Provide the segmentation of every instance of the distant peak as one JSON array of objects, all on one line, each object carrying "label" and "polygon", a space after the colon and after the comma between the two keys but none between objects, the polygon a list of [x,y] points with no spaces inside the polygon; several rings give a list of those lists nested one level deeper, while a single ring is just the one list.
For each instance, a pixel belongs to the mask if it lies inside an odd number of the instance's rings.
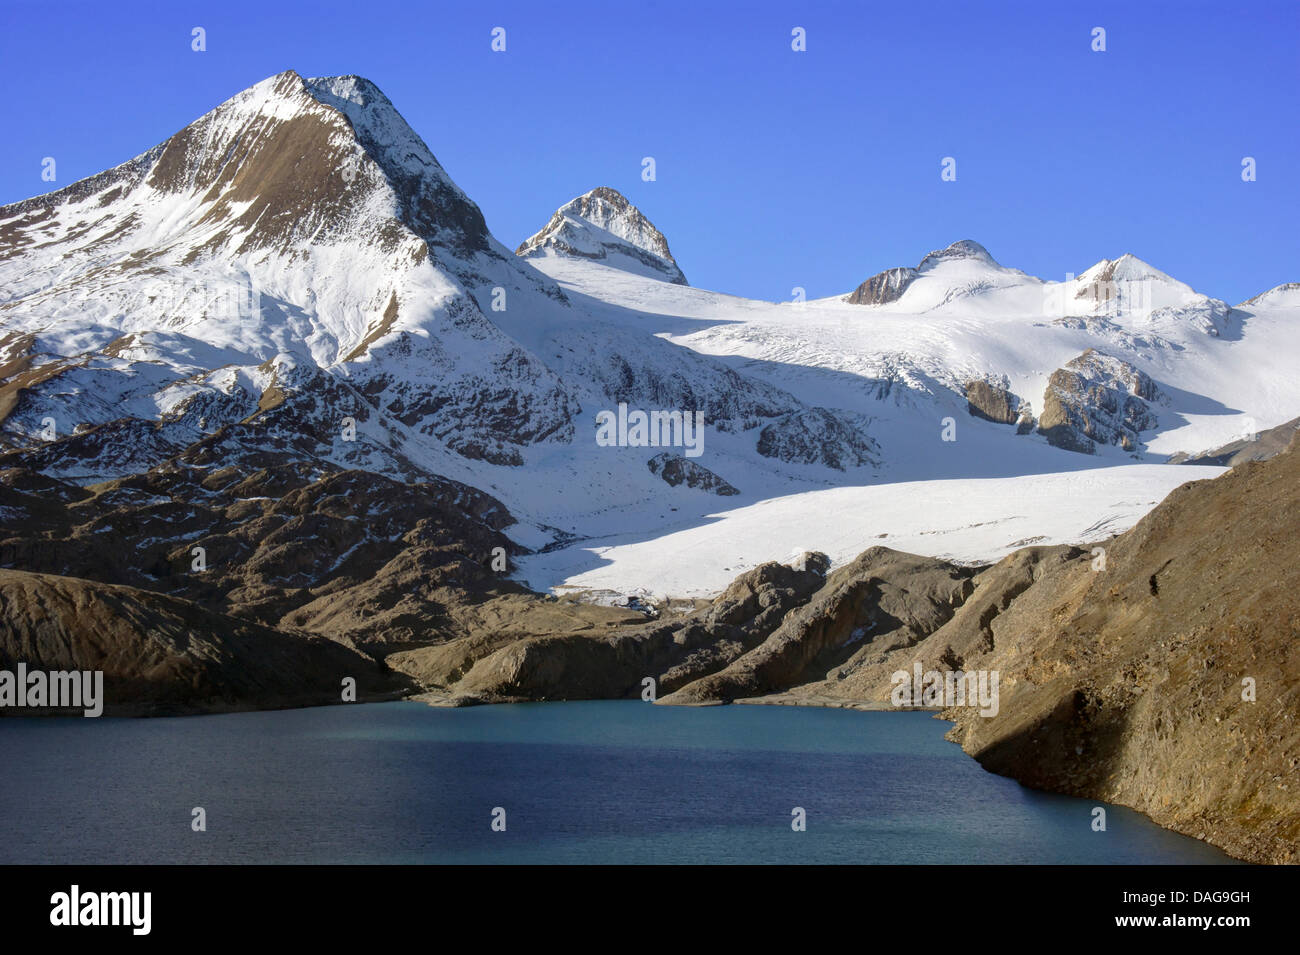
[{"label": "distant peak", "polygon": [[1242,305],[1256,306],[1264,304],[1275,305],[1286,305],[1291,306],[1300,305],[1300,283],[1284,283],[1257,295],[1245,301]]},{"label": "distant peak", "polygon": [[985,248],[978,242],[968,239],[964,239],[954,242],[944,249],[930,252],[922,259],[917,268],[923,270],[944,261],[958,259],[973,259],[983,261],[993,265],[997,264]]},{"label": "distant peak", "polygon": [[625,196],[613,188],[600,186],[572,200],[559,209],[559,213],[576,216],[613,234],[635,246],[653,254],[667,261],[673,261],[666,238]]},{"label": "distant peak", "polygon": [[851,304],[880,305],[898,301],[919,276],[944,262],[958,260],[972,260],[997,268],[998,264],[981,244],[969,239],[955,241],[944,249],[930,252],[922,259],[916,268],[902,267],[887,269],[871,277],[844,299]]},{"label": "distant peak", "polygon": [[1087,270],[1079,277],[1082,282],[1126,282],[1149,279],[1172,283],[1177,281],[1170,276],[1128,252],[1115,259],[1103,259]]},{"label": "distant peak", "polygon": [[612,188],[601,185],[561,205],[544,228],[521,244],[516,251],[521,256],[540,254],[547,250],[590,259],[606,260],[607,264],[634,264],[633,271],[644,271],[647,267],[653,275],[678,284],[688,284],[670,251],[665,237],[626,196]]}]

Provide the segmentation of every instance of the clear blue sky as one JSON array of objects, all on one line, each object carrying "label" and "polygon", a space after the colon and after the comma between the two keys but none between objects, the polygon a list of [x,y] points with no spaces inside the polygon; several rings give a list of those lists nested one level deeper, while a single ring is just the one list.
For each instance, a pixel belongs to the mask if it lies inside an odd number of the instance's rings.
[{"label": "clear blue sky", "polygon": [[[71,3],[0,0],[0,52],[5,94],[0,100],[0,203],[44,192],[39,163],[53,155],[61,186],[141,153],[244,87],[289,67],[307,76],[357,72],[377,82],[483,212],[496,237],[511,247],[542,226],[556,206],[599,184],[624,191],[662,229],[691,284],[760,298],[784,299],[799,285],[812,297],[846,291],[882,267],[916,263],[925,252],[960,238],[978,239],[1002,262],[1051,279],[1129,251],[1204,291],[1234,303],[1281,282],[1300,281],[1300,5],[1293,0],[1225,2],[828,2],[432,3],[351,2]],[[1241,182],[1243,156],[1258,160],[1258,181]],[[490,31],[507,28],[507,52],[490,51]],[[640,180],[643,156],[657,159],[657,182]],[[941,182],[940,161],[957,159],[957,182]],[[789,48],[794,26],[807,30],[807,53]],[[206,28],[207,52],[191,51],[193,26]],[[1095,26],[1107,29],[1106,53],[1089,48]]]}]

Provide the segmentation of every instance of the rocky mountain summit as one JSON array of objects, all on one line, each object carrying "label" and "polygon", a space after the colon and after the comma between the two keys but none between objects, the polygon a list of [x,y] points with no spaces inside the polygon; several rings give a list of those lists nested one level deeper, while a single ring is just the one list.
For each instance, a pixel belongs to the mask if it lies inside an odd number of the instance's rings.
[{"label": "rocky mountain summit", "polygon": [[[311,444],[310,456],[399,478],[452,476],[486,485],[503,481],[491,468],[521,468],[529,458],[556,461],[555,487],[570,483],[585,465],[582,454],[552,455],[551,450],[592,444],[588,410],[617,404],[704,412],[709,427],[758,439],[758,429],[808,407],[787,392],[640,329],[574,307],[559,284],[528,264],[533,252],[633,258],[663,281],[685,283],[661,233],[620,194],[602,187],[572,201],[517,257],[494,239],[478,207],[462,192],[381,91],[359,76],[304,78],[289,70],[240,93],[134,160],[55,192],[0,208],[0,447],[29,450],[49,473],[92,482],[142,473],[207,438],[244,451],[258,424],[273,449]],[[518,497],[527,498],[534,482],[504,478]]]},{"label": "rocky mountain summit", "polygon": [[[176,418],[201,401],[206,432],[247,416],[252,405],[282,391],[289,370],[297,383],[320,371],[372,409],[392,416],[418,435],[445,440],[467,456],[516,463],[520,445],[567,438],[579,404],[554,373],[486,318],[477,298],[493,285],[561,307],[564,295],[493,240],[477,207],[461,192],[381,92],[357,76],[307,79],[286,71],[236,96],[135,160],[52,194],[1,208],[0,275],[7,293],[0,307],[10,350],[13,400],[3,426],[10,443],[31,445],[48,417],[61,437],[129,415],[145,420]],[[459,418],[454,436],[445,426],[449,411]]]},{"label": "rocky mountain summit", "polygon": [[597,187],[560,207],[542,230],[520,244],[515,254],[525,257],[551,252],[602,261],[620,268],[631,268],[680,285],[688,284],[684,275],[671,254],[666,238],[624,195],[608,187]]},{"label": "rocky mountain summit", "polygon": [[899,300],[914,280],[943,262],[955,260],[969,260],[995,267],[997,263],[983,246],[973,240],[965,239],[953,243],[941,250],[933,251],[924,256],[916,268],[898,267],[887,269],[871,277],[846,297],[847,303],[863,305],[884,305]]}]

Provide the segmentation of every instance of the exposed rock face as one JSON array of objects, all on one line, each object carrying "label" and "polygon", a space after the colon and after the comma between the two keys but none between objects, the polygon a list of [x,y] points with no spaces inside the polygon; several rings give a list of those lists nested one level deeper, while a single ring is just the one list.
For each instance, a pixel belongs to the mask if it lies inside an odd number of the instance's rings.
[{"label": "exposed rock face", "polygon": [[854,656],[865,645],[879,651],[877,640],[915,642],[941,626],[971,591],[973,571],[928,558],[921,558],[879,547],[870,549],[851,564],[837,570],[808,602],[786,615],[780,626],[759,646],[716,673],[688,685],[660,702],[678,704],[726,701],[760,695],[822,678],[827,671]]},{"label": "exposed rock face", "polygon": [[634,260],[661,277],[675,284],[688,284],[670,251],[665,237],[624,195],[609,187],[599,187],[572,200],[555,212],[547,226],[521,244],[515,252],[521,256],[536,255],[546,250],[619,264],[617,260],[625,258]]},{"label": "exposed rock face", "polygon": [[683,485],[723,496],[731,496],[739,494],[738,490],[724,479],[708,469],[678,454],[670,452],[663,452],[649,459],[647,464],[651,472],[661,477],[665,482],[674,487]]},{"label": "exposed rock face", "polygon": [[1038,424],[1039,431],[1055,446],[1085,453],[1095,453],[1095,443],[1117,445],[1133,452],[1141,447],[1140,432],[1155,427],[1158,421],[1146,402],[1156,400],[1158,393],[1155,384],[1147,375],[1128,363],[1092,349],[1088,350],[1051,374],[1044,398],[1044,410]]},{"label": "exposed rock face", "polygon": [[866,432],[867,421],[844,413],[817,407],[788,415],[764,427],[759,435],[757,450],[762,455],[791,463],[816,464],[842,471],[848,468],[879,464],[879,446]]},{"label": "exposed rock face", "polygon": [[[181,462],[139,476],[81,488],[18,469],[0,472],[0,563],[19,569],[150,590],[265,626],[345,638],[357,644],[436,638],[441,627],[456,631],[452,607],[497,591],[518,591],[489,569],[495,547],[508,556],[520,549],[499,532],[513,520],[502,505],[487,495],[452,481],[408,485],[360,470],[320,475],[312,464],[267,460],[262,468],[231,466],[204,468]],[[196,548],[202,548],[202,560],[196,569]]]},{"label": "exposed rock face", "polygon": [[803,569],[767,562],[743,575],[705,609],[674,620],[592,634],[572,633],[523,639],[479,657],[459,681],[445,688],[453,697],[477,700],[615,698],[640,696],[645,678],[653,678],[661,694],[719,669],[763,642],[789,611],[807,600],[825,582],[825,557],[801,561]]},{"label": "exposed rock face", "polygon": [[1207,839],[1246,859],[1269,862],[1300,862],[1300,806],[1294,790],[1300,755],[1300,583],[1295,551],[1300,527],[1296,501],[1300,478],[1300,456],[1294,443],[1288,452],[1262,464],[1246,463],[1218,479],[1181,486],[1141,523],[1106,546],[1106,569],[1097,573],[1087,553],[1042,576],[991,624],[996,649],[974,665],[1002,670],[1004,707],[995,720],[957,711],[953,737],[989,768],[1032,785],[1132,805],[1164,825]]},{"label": "exposed rock face", "polygon": [[[625,402],[632,407],[704,411],[707,425],[726,431],[750,430],[766,420],[784,415],[801,406],[792,396],[760,380],[745,377],[728,368],[714,365],[703,357],[691,352],[682,352],[680,366],[667,368],[637,361],[635,354],[627,355],[620,351],[607,354],[593,354],[575,357],[575,368],[609,395],[612,403]],[[630,344],[629,354],[638,344]]]},{"label": "exposed rock face", "polygon": [[846,298],[849,303],[863,305],[879,305],[899,300],[918,273],[915,269],[907,267],[896,267],[878,273],[864,282]]},{"label": "exposed rock face", "polygon": [[969,414],[997,423],[1010,424],[1015,423],[1019,417],[1019,399],[1004,388],[982,380],[972,380],[966,384],[966,394]]},{"label": "exposed rock face", "polygon": [[1277,426],[1239,439],[1217,448],[1192,455],[1180,453],[1171,456],[1168,463],[1175,464],[1208,465],[1232,467],[1250,461],[1266,460],[1284,451],[1300,427],[1300,417]]},{"label": "exposed rock face", "polygon": [[[202,608],[192,601],[132,588],[67,577],[0,569],[0,669],[12,670],[21,661],[31,670],[98,670],[104,673],[105,712],[112,715],[159,715],[251,708],[273,708],[338,703],[343,699],[344,679],[354,679],[357,701],[394,698],[412,691],[416,684],[344,642],[302,632],[280,630]],[[5,709],[0,715],[33,715],[33,711]]]}]

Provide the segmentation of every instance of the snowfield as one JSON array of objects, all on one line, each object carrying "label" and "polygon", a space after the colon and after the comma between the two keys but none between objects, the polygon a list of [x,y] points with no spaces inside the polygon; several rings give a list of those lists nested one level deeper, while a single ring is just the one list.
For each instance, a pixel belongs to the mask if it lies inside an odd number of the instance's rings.
[{"label": "snowfield", "polygon": [[1097,542],[1132,527],[1173,488],[1187,481],[1214,478],[1223,468],[1152,465],[1123,465],[1077,472],[988,479],[923,481],[806,491],[708,515],[702,523],[668,532],[632,530],[522,559],[517,576],[535,588],[560,593],[580,593],[602,602],[620,602],[626,595],[654,599],[716,596],[740,573],[769,560],[786,562],[808,549],[824,551],[837,567],[874,545],[966,563],[989,563],[1023,546]]}]

